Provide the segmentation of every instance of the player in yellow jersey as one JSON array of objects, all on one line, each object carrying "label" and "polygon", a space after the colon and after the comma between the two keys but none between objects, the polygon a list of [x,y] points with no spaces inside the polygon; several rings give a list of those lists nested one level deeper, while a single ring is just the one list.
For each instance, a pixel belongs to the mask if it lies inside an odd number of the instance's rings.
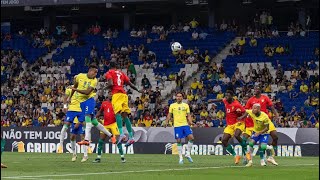
[{"label": "player in yellow jersey", "polygon": [[[64,108],[67,108],[66,119],[64,120],[64,124],[61,130],[60,137],[60,143],[57,150],[57,153],[63,153],[63,144],[65,136],[67,130],[74,122],[75,118],[76,118],[81,122],[83,122],[85,118],[80,106],[80,102],[81,103],[78,98],[78,94],[76,92],[75,94],[71,99],[71,100],[68,106],[67,105],[68,98],[71,96],[72,91],[71,87],[67,87],[65,91],[65,96],[64,100],[65,106]],[[75,146],[72,141],[71,142],[71,146]]]},{"label": "player in yellow jersey", "polygon": [[194,138],[193,133],[190,127],[192,124],[192,118],[190,114],[190,109],[188,104],[182,102],[183,97],[182,93],[177,93],[176,96],[176,102],[170,105],[169,110],[167,117],[165,126],[165,128],[173,116],[175,138],[177,142],[178,151],[179,155],[179,164],[183,164],[182,148],[181,139],[187,137],[188,140],[187,149],[185,156],[188,160],[188,161],[192,163],[193,161],[190,155],[191,149],[193,145]]},{"label": "player in yellow jersey", "polygon": [[[252,110],[246,110],[246,112],[242,116],[237,119],[241,120],[249,115],[252,119],[254,124],[253,131],[251,138],[249,142],[250,149],[249,152],[252,153],[252,150],[255,143],[259,143],[259,151],[261,162],[261,166],[266,166],[265,153],[268,144],[269,138],[269,132],[268,134],[269,128],[269,124],[271,121],[267,114],[263,112],[260,110],[261,106],[261,105],[257,103],[253,105]],[[246,166],[252,166],[253,163],[252,160],[251,158]],[[271,162],[275,165],[278,165],[275,161]]]},{"label": "player in yellow jersey", "polygon": [[[81,73],[75,76],[75,81],[74,85],[72,89],[71,96],[71,98],[75,92],[77,95],[77,99],[81,102],[80,105],[81,109],[85,116],[85,139],[77,144],[81,145],[87,145],[87,147],[90,143],[91,137],[91,131],[92,125],[96,127],[99,130],[106,134],[107,136],[112,137],[112,134],[104,128],[104,126],[100,123],[98,121],[95,117],[94,119],[96,102],[95,102],[94,98],[96,94],[95,89],[97,85],[97,80],[96,76],[98,72],[98,68],[95,64],[91,64],[89,67],[88,73]],[[115,138],[113,137],[111,142],[115,143]],[[79,120],[81,123],[80,119]]]}]

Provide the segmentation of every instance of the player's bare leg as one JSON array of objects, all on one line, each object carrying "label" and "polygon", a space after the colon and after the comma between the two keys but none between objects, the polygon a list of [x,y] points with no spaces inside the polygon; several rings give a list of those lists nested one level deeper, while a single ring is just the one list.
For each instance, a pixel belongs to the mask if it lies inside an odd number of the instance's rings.
[{"label": "player's bare leg", "polygon": [[187,149],[185,156],[191,164],[192,162],[193,164],[193,161],[191,157],[191,150],[193,145],[194,139],[194,138],[193,134],[189,134],[187,137],[188,140]]},{"label": "player's bare leg", "polygon": [[272,137],[272,143],[271,143],[272,145],[271,146],[267,145],[267,149],[270,150],[271,154],[268,158],[267,160],[268,162],[274,164],[272,165],[277,165],[279,164],[275,161],[274,156],[275,158],[275,153],[277,150],[277,144],[278,140],[277,131],[275,130],[270,132],[270,136]]},{"label": "player's bare leg", "polygon": [[[242,150],[246,155],[247,151],[247,147],[245,146],[247,146],[245,141],[241,138],[242,131],[240,129],[236,129],[234,136],[238,141],[240,144],[242,148]],[[239,162],[241,157],[239,154],[238,156],[237,154],[236,159],[239,159]],[[236,163],[237,164],[240,162]]]},{"label": "player's bare leg", "polygon": [[223,145],[226,149],[228,153],[232,154],[233,157],[234,155],[235,160],[235,164],[238,164],[240,160],[241,159],[237,156],[236,155],[236,154],[231,144],[228,143],[231,138],[231,135],[226,133],[224,133],[222,139],[222,143]]}]

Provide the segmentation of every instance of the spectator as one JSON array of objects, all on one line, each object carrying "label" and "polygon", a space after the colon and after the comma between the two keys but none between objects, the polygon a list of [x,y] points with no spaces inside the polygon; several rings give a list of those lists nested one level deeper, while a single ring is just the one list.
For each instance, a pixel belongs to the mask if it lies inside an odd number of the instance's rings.
[{"label": "spectator", "polygon": [[193,20],[189,23],[192,29],[193,29],[197,28],[199,24],[195,19],[194,17]]},{"label": "spectator", "polygon": [[250,44],[251,47],[256,47],[257,45],[257,40],[253,37],[251,37]]},{"label": "spectator", "polygon": [[192,36],[192,40],[197,40],[199,36],[199,34],[195,31],[193,31]]},{"label": "spectator", "polygon": [[70,58],[68,60],[68,64],[71,66],[73,66],[75,62],[75,60],[71,55]]},{"label": "spectator", "polygon": [[276,53],[281,54],[285,53],[284,52],[284,48],[280,45],[278,45],[278,47],[276,49]]}]

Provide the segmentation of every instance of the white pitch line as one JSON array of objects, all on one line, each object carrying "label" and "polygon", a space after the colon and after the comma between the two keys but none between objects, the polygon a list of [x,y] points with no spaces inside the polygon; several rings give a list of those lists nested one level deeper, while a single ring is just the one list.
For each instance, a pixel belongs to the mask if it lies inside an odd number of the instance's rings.
[{"label": "white pitch line", "polygon": [[[153,169],[149,170],[131,171],[124,171],[106,172],[88,173],[78,174],[80,173],[74,174],[68,174],[52,175],[48,175],[28,176],[11,176],[1,177],[1,179],[15,179],[34,178],[53,177],[60,177],[75,176],[79,176],[98,175],[112,174],[131,173],[137,173],[154,172],[173,171],[195,170],[212,169],[231,168],[248,168],[245,166],[217,166],[215,167],[199,167],[189,168],[169,169]],[[310,166],[319,165],[317,164],[298,164],[294,165],[281,165],[278,167],[287,167],[306,166]]]}]

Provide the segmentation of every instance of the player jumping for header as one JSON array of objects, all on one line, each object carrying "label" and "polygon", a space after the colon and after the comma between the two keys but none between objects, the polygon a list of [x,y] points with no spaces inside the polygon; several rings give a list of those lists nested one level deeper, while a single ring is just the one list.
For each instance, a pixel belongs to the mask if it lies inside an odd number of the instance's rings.
[{"label": "player jumping for header", "polygon": [[124,121],[129,134],[129,139],[126,144],[126,146],[129,146],[135,142],[133,135],[133,131],[131,123],[129,117],[128,119],[128,114],[131,113],[128,103],[128,97],[124,89],[124,85],[128,85],[133,89],[139,92],[141,92],[134,84],[130,82],[130,80],[126,74],[119,70],[118,70],[115,62],[110,62],[110,67],[111,69],[107,72],[105,76],[107,80],[107,84],[108,89],[110,89],[113,95],[112,96],[112,103],[115,115],[118,128],[120,132],[120,136],[117,144],[121,143],[125,137],[122,127],[123,123],[123,119]]}]

